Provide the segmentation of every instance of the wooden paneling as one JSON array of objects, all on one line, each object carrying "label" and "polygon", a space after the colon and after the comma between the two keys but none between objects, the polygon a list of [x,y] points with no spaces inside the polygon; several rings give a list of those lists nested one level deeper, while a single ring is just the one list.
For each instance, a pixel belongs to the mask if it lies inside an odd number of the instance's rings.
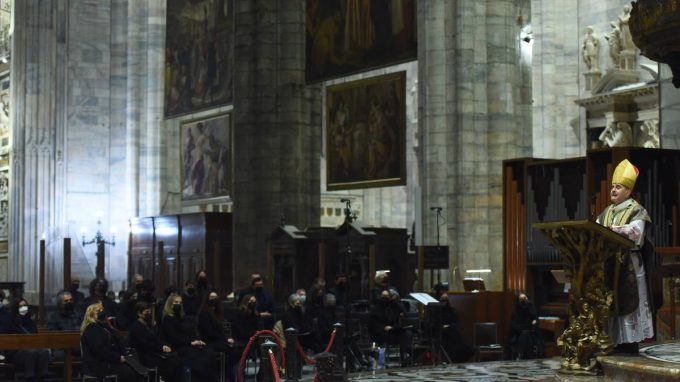
[{"label": "wooden paneling", "polygon": [[[138,273],[154,280],[159,290],[162,286],[173,285],[182,288],[186,280],[194,280],[198,270],[206,268],[210,282],[224,297],[233,290],[232,266],[231,213],[196,213],[194,214],[170,215],[131,219],[131,242],[129,258],[131,274]],[[160,267],[157,244],[162,241],[164,245],[164,285],[160,285]]]},{"label": "wooden paneling", "polygon": [[515,294],[509,291],[503,292],[484,291],[476,293],[468,292],[456,293],[450,292],[448,295],[453,307],[457,310],[460,321],[460,332],[467,343],[472,344],[473,327],[475,322],[496,322],[498,330],[498,342],[505,347],[510,324],[510,320],[515,304]]}]

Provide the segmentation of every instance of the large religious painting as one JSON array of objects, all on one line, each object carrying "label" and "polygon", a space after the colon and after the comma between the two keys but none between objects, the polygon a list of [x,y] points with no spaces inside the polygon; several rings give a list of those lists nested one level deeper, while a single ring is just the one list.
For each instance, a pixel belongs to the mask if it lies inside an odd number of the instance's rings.
[{"label": "large religious painting", "polygon": [[167,0],[166,46],[165,53],[165,114],[166,118],[226,104],[232,102],[233,62],[233,49],[234,45],[233,26],[234,25],[232,0]]},{"label": "large religious painting", "polygon": [[223,114],[206,119],[190,121],[182,124],[181,128],[182,198],[185,201],[227,196],[230,194],[232,153],[231,114]]},{"label": "large religious painting", "polygon": [[405,71],[327,87],[326,100],[326,149],[327,171],[327,190],[335,190],[404,185],[406,181],[405,156]]},{"label": "large religious painting", "polygon": [[417,55],[417,43],[415,5],[415,0],[306,0],[306,78],[308,83],[336,77],[373,68],[416,59]]}]

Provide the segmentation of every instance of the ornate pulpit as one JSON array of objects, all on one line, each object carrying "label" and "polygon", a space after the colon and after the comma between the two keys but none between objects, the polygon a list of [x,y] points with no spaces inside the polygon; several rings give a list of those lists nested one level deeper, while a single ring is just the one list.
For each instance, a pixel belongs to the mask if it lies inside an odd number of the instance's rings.
[{"label": "ornate pulpit", "polygon": [[568,307],[569,325],[557,341],[564,358],[561,368],[561,372],[573,374],[597,374],[600,368],[595,357],[611,353],[613,344],[607,332],[609,315],[614,296],[605,282],[605,262],[620,251],[633,248],[636,244],[626,238],[592,221],[582,220],[580,221],[564,221],[533,224],[534,228],[542,232],[562,256],[565,273],[571,278],[571,288]]}]

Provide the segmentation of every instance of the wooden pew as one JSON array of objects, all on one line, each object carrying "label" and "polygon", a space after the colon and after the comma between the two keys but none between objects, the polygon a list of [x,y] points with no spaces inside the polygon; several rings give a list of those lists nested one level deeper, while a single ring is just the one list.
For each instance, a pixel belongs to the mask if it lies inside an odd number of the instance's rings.
[{"label": "wooden pew", "polygon": [[0,350],[40,349],[64,349],[65,356],[64,361],[64,382],[72,382],[72,366],[73,360],[72,349],[78,349],[80,346],[80,333],[77,331],[63,331],[61,332],[51,331],[34,334],[6,334],[0,335]]}]

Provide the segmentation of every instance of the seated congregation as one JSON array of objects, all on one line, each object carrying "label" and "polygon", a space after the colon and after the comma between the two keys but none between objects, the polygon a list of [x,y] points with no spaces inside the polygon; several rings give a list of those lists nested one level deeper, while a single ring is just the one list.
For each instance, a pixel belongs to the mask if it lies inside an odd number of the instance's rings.
[{"label": "seated congregation", "polygon": [[[347,276],[339,273],[330,288],[322,278],[314,279],[310,288],[292,291],[287,301],[274,301],[259,274],[252,274],[250,285],[229,296],[221,296],[208,284],[206,271],[198,271],[195,280],[187,281],[181,290],[171,285],[157,297],[153,282],[135,274],[131,289],[115,294],[111,292],[105,279],[92,279],[87,298],[80,292],[77,279],[68,291],[62,290],[56,296],[56,307],[48,313],[44,322],[39,322],[37,313],[24,298],[13,301],[4,298],[0,311],[0,334],[26,334],[47,331],[71,331],[80,333],[80,348],[75,355],[79,365],[78,372],[101,380],[114,374],[121,381],[140,381],[151,370],[165,382],[190,380],[209,381],[237,380],[240,359],[257,359],[258,346],[249,346],[253,336],[263,330],[284,346],[287,338],[285,331],[290,328],[296,329],[300,362],[312,363],[316,354],[331,351],[339,322],[346,328],[343,339],[345,359],[349,372],[388,366],[413,366],[441,361],[462,362],[474,360],[475,351],[460,333],[459,316],[467,313],[455,311],[445,287],[439,285],[429,293],[442,304],[437,325],[428,322],[428,313],[409,299],[403,299],[389,283],[387,271],[378,273],[369,300],[348,301]],[[4,364],[13,365],[17,376],[29,381],[41,381],[54,372],[50,366],[64,360],[64,352],[57,349],[4,350]],[[507,358],[529,357],[527,351],[517,348],[526,345],[528,333],[538,333],[535,313],[525,294],[521,294],[512,321]]]}]

